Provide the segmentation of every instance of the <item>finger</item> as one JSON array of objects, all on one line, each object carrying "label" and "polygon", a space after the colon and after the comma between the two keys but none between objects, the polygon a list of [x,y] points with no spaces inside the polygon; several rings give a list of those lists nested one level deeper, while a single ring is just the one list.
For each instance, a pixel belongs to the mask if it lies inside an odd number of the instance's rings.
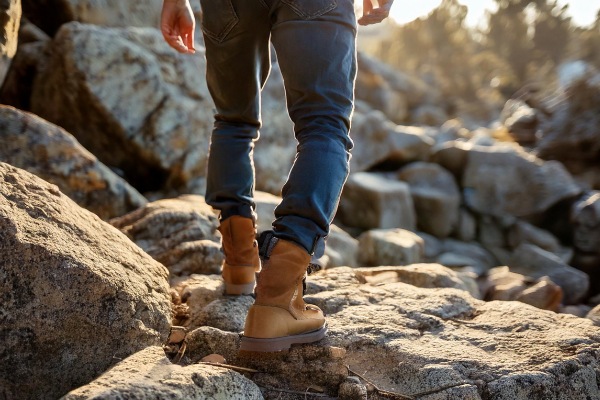
[{"label": "finger", "polygon": [[172,48],[181,53],[187,53],[188,49],[183,42],[182,38],[179,36],[172,35],[168,37],[167,38],[167,42]]},{"label": "finger", "polygon": [[188,50],[190,53],[194,53],[195,52],[194,39],[194,34],[193,29],[191,33],[186,35],[185,40],[185,44],[188,49]]},{"label": "finger", "polygon": [[389,10],[378,8],[376,9],[375,9],[369,14],[362,17],[358,20],[359,24],[364,25],[366,25],[378,23],[382,21],[388,17],[389,15]]},{"label": "finger", "polygon": [[373,9],[373,7],[372,0],[364,0],[363,3],[363,16],[370,14],[370,13]]}]

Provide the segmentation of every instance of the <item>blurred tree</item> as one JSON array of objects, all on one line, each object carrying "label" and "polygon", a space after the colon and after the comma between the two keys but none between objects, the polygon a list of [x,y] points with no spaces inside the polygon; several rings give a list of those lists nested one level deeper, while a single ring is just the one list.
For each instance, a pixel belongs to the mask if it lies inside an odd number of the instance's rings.
[{"label": "blurred tree", "polygon": [[375,55],[392,66],[405,72],[413,73],[440,91],[444,100],[443,106],[451,117],[460,116],[461,111],[479,110],[493,118],[496,109],[528,83],[537,83],[546,90],[552,91],[558,65],[566,60],[581,59],[600,67],[600,11],[593,26],[575,29],[568,14],[568,8],[559,4],[557,0],[494,0],[497,6],[496,10],[487,14],[487,21],[476,30],[467,27],[465,23],[467,8],[457,0],[443,0],[438,8],[425,17],[404,25],[391,27],[392,33],[387,40],[382,41]]},{"label": "blurred tree", "polygon": [[583,60],[593,65],[600,70],[600,9],[598,11],[595,22],[588,28],[581,28],[577,29],[574,35],[572,46],[575,48],[575,53],[574,58]]},{"label": "blurred tree", "polygon": [[566,15],[568,6],[560,6],[555,0],[549,3],[541,2],[537,5],[538,8],[536,17],[533,24],[534,33],[533,38],[533,46],[535,50],[535,56],[538,62],[550,61],[556,65],[564,59],[570,39],[572,28],[571,19]]}]

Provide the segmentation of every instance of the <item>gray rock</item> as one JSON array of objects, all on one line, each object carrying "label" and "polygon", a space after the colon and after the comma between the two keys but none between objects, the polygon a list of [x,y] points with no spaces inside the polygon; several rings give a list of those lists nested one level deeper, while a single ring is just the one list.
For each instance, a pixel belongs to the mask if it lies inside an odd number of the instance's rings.
[{"label": "gray rock", "polygon": [[332,223],[329,235],[326,242],[325,254],[328,259],[327,268],[330,268],[344,266],[354,267],[358,265],[359,244],[358,240],[353,237],[342,229]]},{"label": "gray rock", "polygon": [[46,46],[50,39],[47,35],[23,18],[19,31],[19,44],[17,50],[11,63],[3,83],[0,88],[0,103],[13,106],[22,110],[30,110],[30,106],[33,84],[38,68],[44,64],[48,56],[44,51]]},{"label": "gray rock", "polygon": [[600,189],[600,180],[598,176],[598,155],[600,151],[600,144],[597,138],[600,121],[600,115],[597,111],[600,107],[600,72],[589,67],[590,73],[581,75],[560,87],[550,101],[552,105],[549,116],[541,125],[542,136],[535,149],[538,156],[543,159],[557,160],[561,162],[589,188]]},{"label": "gray rock", "polygon": [[514,301],[519,301],[543,309],[554,311],[558,311],[563,297],[563,292],[560,287],[546,276],[536,279],[512,272],[505,266],[491,269],[486,277],[484,285],[485,299],[489,301],[493,300]]},{"label": "gray rock", "polygon": [[212,354],[219,354],[223,356],[228,364],[234,363],[238,356],[241,337],[239,333],[229,332],[208,326],[203,326],[190,331],[186,337],[187,349],[184,358],[187,364],[196,363],[206,356]]},{"label": "gray rock", "polygon": [[23,4],[24,15],[31,21],[53,36],[62,24],[72,21],[76,21],[106,26],[121,27],[159,27],[162,2],[160,0],[122,1],[113,4],[102,0],[22,0]]},{"label": "gray rock", "polygon": [[399,179],[408,183],[417,215],[417,229],[441,238],[447,237],[456,227],[459,216],[459,208],[461,200],[460,190],[452,174],[447,171],[437,164],[421,162],[415,162],[401,169],[397,175]]},{"label": "gray rock", "polygon": [[350,175],[342,193],[339,208],[339,219],[346,225],[363,229],[392,228],[403,228],[409,230],[415,230],[416,218],[414,207],[408,184],[374,173],[359,172]]},{"label": "gray rock", "polygon": [[479,275],[483,274],[493,267],[497,266],[497,262],[494,256],[485,248],[476,242],[463,242],[452,239],[445,239],[443,242],[443,248],[442,253],[437,257],[437,262],[445,266],[456,268],[466,267]]},{"label": "gray rock", "polygon": [[389,166],[395,166],[399,167],[413,161],[423,161],[427,160],[430,150],[433,145],[433,140],[425,134],[426,130],[424,128],[394,125],[381,112],[373,110],[362,110],[358,108],[353,116],[351,135],[355,145],[352,151],[352,157],[350,161],[351,171],[356,172],[365,171],[376,165],[384,163]]},{"label": "gray rock", "polygon": [[234,332],[243,332],[245,321],[248,310],[254,302],[253,296],[227,296],[213,301],[202,308],[198,315],[192,315],[188,324],[191,329],[202,326],[208,326],[225,331]]},{"label": "gray rock", "polygon": [[506,102],[500,116],[500,121],[505,127],[516,142],[526,145],[533,145],[537,140],[536,132],[541,121],[537,111],[521,99],[511,99]]},{"label": "gray rock", "polygon": [[521,244],[513,253],[509,266],[512,272],[513,271],[535,279],[547,276],[564,290],[564,303],[568,305],[580,302],[587,294],[590,284],[590,280],[587,274],[570,266],[565,263],[557,256],[536,246],[528,244]]},{"label": "gray rock", "polygon": [[315,303],[323,307],[327,314],[329,329],[327,344],[347,349],[345,360],[352,370],[357,371],[383,389],[396,393],[421,398],[420,393],[429,392],[428,398],[440,399],[480,399],[484,398],[522,400],[534,398],[581,399],[600,397],[596,370],[600,363],[597,351],[600,341],[600,328],[594,327],[591,321],[571,316],[542,310],[517,302],[482,302],[471,297],[467,292],[454,289],[426,289],[400,283],[380,283],[375,286],[357,283],[353,277],[355,270],[337,268],[309,277],[309,281],[328,289],[309,296]]},{"label": "gray rock", "polygon": [[387,266],[367,268],[358,268],[354,270],[359,281],[372,284],[400,282],[423,288],[454,288],[467,291],[475,298],[481,298],[478,286],[474,277],[467,274],[454,271],[439,264],[413,264],[409,265],[395,267]]},{"label": "gray rock", "polygon": [[106,165],[122,169],[128,181],[139,190],[146,191],[170,188],[192,193],[202,193],[205,186],[204,178],[209,139],[213,124],[213,108],[204,77],[205,62],[201,49],[194,55],[181,55],[169,47],[158,30],[149,28],[107,28],[71,22],[63,26],[53,39],[49,47],[51,56],[46,65],[37,75],[34,85],[32,99],[32,111],[44,118],[65,128]]},{"label": "gray rock", "polygon": [[464,207],[460,207],[459,212],[458,220],[456,228],[455,233],[456,238],[462,241],[467,242],[473,241],[476,239],[477,231],[477,221],[473,213]]},{"label": "gray rock", "polygon": [[571,264],[589,275],[591,279],[592,293],[596,293],[600,291],[600,191],[591,191],[586,193],[572,205],[569,220],[572,231],[572,236],[574,252]]},{"label": "gray rock", "polygon": [[587,313],[586,318],[587,318],[593,321],[593,322],[596,326],[600,326],[600,304],[592,309]]},{"label": "gray rock", "polygon": [[57,398],[72,389],[88,382],[121,359],[148,346],[162,344],[169,333],[171,306],[166,269],[151,258],[116,229],[100,220],[97,216],[79,207],[54,186],[22,170],[0,163],[0,300],[2,307],[0,314],[0,386],[5,397],[26,399]]},{"label": "gray rock", "polygon": [[532,244],[552,253],[559,254],[561,251],[561,246],[559,240],[550,232],[535,226],[522,220],[519,220],[509,228],[506,234],[508,244],[510,248],[515,248],[524,243]]},{"label": "gray rock", "polygon": [[423,261],[424,257],[424,242],[418,235],[410,231],[401,229],[373,229],[365,232],[359,236],[358,260],[360,265],[369,266],[382,266],[405,265],[417,263]]},{"label": "gray rock", "polygon": [[586,193],[582,198],[575,202],[571,210],[570,221],[573,226],[573,245],[576,250],[585,253],[600,254],[600,191],[592,191]]},{"label": "gray rock", "polygon": [[2,39],[0,42],[0,87],[4,81],[12,60],[17,51],[18,39],[18,34],[21,17],[21,0],[3,0],[0,6],[0,32]]},{"label": "gray rock", "polygon": [[184,366],[173,364],[168,360],[162,348],[157,346],[147,348],[124,360],[89,384],[72,391],[61,399],[66,400],[81,400],[95,398],[114,400],[126,398],[146,399],[157,398],[210,400],[217,399],[263,399],[260,389],[250,380],[238,373],[226,368],[203,364],[196,364]]},{"label": "gray rock", "polygon": [[24,169],[59,187],[61,191],[81,206],[93,212],[104,220],[119,216],[145,205],[147,201],[141,194],[99,161],[96,157],[85,149],[67,131],[34,115],[6,106],[0,106],[0,160],[16,167]]},{"label": "gray rock", "polygon": [[560,201],[573,197],[579,194],[581,190],[567,171],[560,163],[552,161],[545,162],[514,147],[504,146],[484,147],[476,146],[467,151],[467,161],[461,183],[464,201],[467,206],[478,213],[497,216],[509,215],[519,217],[530,216],[544,212]]},{"label": "gray rock", "polygon": [[118,228],[150,255],[168,268],[172,275],[177,276],[197,273],[212,274],[219,273],[224,256],[221,250],[220,239],[220,234],[217,230],[218,220],[212,208],[206,204],[203,196],[195,195],[182,195],[177,198],[159,200],[148,204],[144,207],[109,222]]}]

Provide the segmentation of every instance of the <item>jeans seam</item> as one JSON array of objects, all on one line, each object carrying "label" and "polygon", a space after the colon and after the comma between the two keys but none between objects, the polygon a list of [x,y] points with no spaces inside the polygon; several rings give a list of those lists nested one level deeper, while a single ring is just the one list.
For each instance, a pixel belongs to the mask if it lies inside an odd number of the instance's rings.
[{"label": "jeans seam", "polygon": [[232,20],[223,28],[219,34],[214,33],[205,28],[204,24],[202,24],[201,28],[204,34],[211,38],[219,43],[221,43],[239,21],[239,19],[231,2],[227,0],[227,4],[233,16]]},{"label": "jeans seam", "polygon": [[281,2],[287,5],[301,18],[310,20],[325,14],[331,11],[337,7],[337,0],[331,0],[329,4],[325,7],[312,13],[307,13],[300,9],[293,0],[281,0]]}]

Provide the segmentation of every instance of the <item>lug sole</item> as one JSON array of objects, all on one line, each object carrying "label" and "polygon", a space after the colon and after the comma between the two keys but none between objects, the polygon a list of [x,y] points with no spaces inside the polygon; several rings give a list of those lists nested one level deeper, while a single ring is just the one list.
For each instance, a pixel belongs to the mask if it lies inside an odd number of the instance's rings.
[{"label": "lug sole", "polygon": [[253,352],[277,352],[289,349],[294,344],[304,344],[316,342],[324,338],[327,332],[327,326],[325,325],[317,330],[310,332],[297,335],[273,338],[254,338],[243,336],[241,340],[240,351]]}]

